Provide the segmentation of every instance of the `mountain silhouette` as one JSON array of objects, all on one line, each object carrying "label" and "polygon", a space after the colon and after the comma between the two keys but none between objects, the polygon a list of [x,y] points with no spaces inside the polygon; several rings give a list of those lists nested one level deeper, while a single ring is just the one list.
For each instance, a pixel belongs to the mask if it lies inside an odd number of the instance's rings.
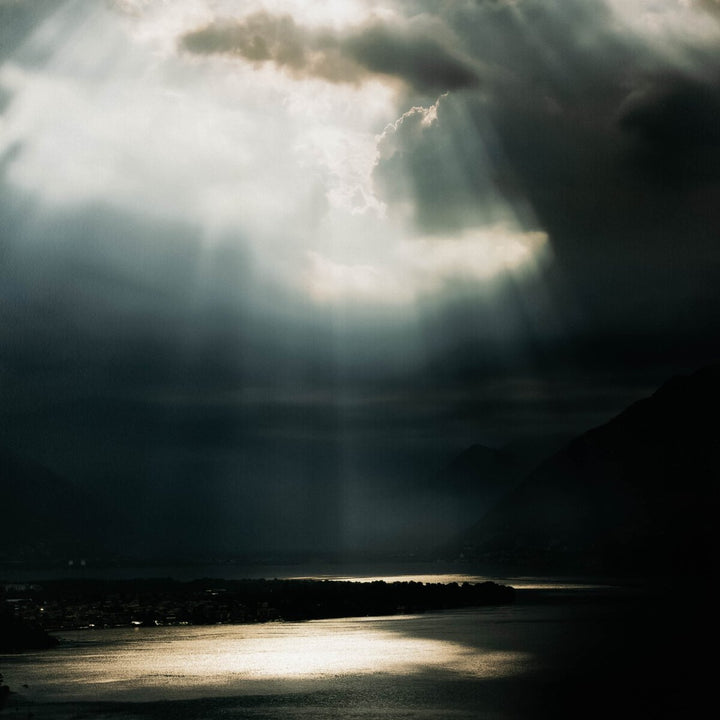
[{"label": "mountain silhouette", "polygon": [[532,570],[576,570],[642,573],[698,573],[715,559],[712,551],[720,458],[716,419],[720,403],[720,364],[668,381],[650,397],[635,403],[606,424],[584,433],[543,463],[458,540],[455,549],[465,555],[496,564],[516,565]]},{"label": "mountain silhouette", "polygon": [[434,556],[438,547],[451,541],[460,529],[470,527],[477,519],[480,514],[486,512],[523,477],[523,466],[514,455],[479,444],[474,444],[453,457],[438,470],[416,479],[407,490],[407,496],[402,499],[402,505],[397,511],[397,517],[405,520],[405,526],[400,528],[391,546],[404,548],[426,555]]},{"label": "mountain silhouette", "polygon": [[452,459],[439,475],[438,480],[446,489],[461,495],[470,494],[485,498],[490,503],[500,494],[507,489],[508,484],[517,476],[518,468],[514,457],[502,451],[479,444],[474,444]]},{"label": "mountain silhouette", "polygon": [[0,560],[39,562],[48,561],[53,562],[96,554],[102,549],[106,533],[110,529],[111,514],[89,494],[66,479],[34,461],[24,458],[4,448],[0,448],[0,555]]}]

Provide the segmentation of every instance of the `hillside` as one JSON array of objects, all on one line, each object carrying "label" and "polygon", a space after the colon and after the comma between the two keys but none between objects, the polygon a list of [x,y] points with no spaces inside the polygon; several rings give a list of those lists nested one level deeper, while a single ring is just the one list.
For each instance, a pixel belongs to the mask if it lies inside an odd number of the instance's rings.
[{"label": "hillside", "polygon": [[606,424],[581,435],[542,464],[455,544],[455,550],[475,559],[536,570],[597,570],[638,573],[674,573],[699,572],[713,560],[712,546],[718,478],[720,474],[720,444],[717,439],[715,419],[720,402],[720,366],[711,366],[688,376],[675,377],[648,398],[637,402]]},{"label": "hillside", "polygon": [[110,516],[91,496],[66,479],[37,463],[0,448],[0,496],[2,500],[0,514],[0,561],[55,562],[97,553],[101,547],[104,534],[109,528]]}]

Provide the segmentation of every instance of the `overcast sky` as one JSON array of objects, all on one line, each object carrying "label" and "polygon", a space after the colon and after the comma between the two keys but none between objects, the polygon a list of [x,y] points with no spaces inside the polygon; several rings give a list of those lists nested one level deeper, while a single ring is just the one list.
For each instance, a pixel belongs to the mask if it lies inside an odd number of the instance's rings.
[{"label": "overcast sky", "polygon": [[670,376],[718,360],[720,346],[720,4],[717,0],[484,0],[469,1],[137,0],[93,1],[0,0],[0,441],[122,505],[142,499],[140,515],[178,547],[195,543],[210,521],[226,547],[255,550],[359,543],[368,533],[391,534],[393,503],[474,441],[497,447],[534,438],[577,433],[602,422]]}]

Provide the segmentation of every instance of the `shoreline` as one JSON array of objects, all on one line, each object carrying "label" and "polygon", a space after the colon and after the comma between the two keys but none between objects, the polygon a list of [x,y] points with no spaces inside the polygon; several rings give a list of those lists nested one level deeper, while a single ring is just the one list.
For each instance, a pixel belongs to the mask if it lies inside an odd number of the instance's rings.
[{"label": "shoreline", "polygon": [[6,597],[4,605],[12,610],[12,617],[46,632],[101,628],[233,624],[252,624],[279,620],[296,621],[367,616],[371,617],[508,604],[515,602],[515,588],[490,581],[478,583],[425,583],[410,581],[387,582],[382,581],[364,582],[329,580],[244,579],[232,581],[208,578],[186,582],[157,578],[125,581],[87,580],[52,581],[15,587],[13,597]]},{"label": "shoreline", "polygon": [[[618,685],[593,717],[604,718],[626,698],[627,690],[637,694],[637,710],[667,695],[658,691],[674,687],[678,703],[704,682],[702,659],[696,652],[699,629],[706,619],[689,593],[682,604],[665,594],[632,592],[633,588],[606,587],[595,590],[519,589],[512,605],[467,608],[407,616],[336,618],[316,623],[270,623],[239,626],[140,628],[71,631],[58,649],[9,658],[5,681],[15,690],[0,718],[27,718],[30,712],[36,720],[69,720],[73,717],[110,717],[154,720],[171,716],[189,720],[252,716],[258,712],[271,719],[321,717],[328,705],[338,710],[333,717],[346,716],[356,702],[367,704],[369,696],[381,703],[367,717],[385,717],[389,701],[399,716],[472,718],[485,713],[502,718],[577,717],[578,701]],[[57,664],[67,676],[47,675],[56,691],[42,685],[44,664]],[[365,660],[366,642],[391,641],[372,661]],[[505,706],[525,698],[542,704],[514,714]],[[391,661],[408,641],[407,660],[383,669],[385,658]],[[504,658],[521,662],[516,671],[502,677]],[[430,714],[426,703],[442,697],[437,713]],[[208,676],[192,669],[210,663]],[[326,651],[329,658],[318,669],[316,662]],[[683,658],[682,662],[668,664],[668,658]],[[137,659],[147,670],[132,666]],[[220,660],[220,671],[211,670]],[[395,695],[400,682],[402,695]]]}]

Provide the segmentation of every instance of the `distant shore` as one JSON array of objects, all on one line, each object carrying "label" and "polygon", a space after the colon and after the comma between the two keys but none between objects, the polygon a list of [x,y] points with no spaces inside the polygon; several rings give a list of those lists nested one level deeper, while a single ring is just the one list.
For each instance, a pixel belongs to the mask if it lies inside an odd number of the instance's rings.
[{"label": "distant shore", "polygon": [[206,579],[183,582],[164,578],[127,580],[55,580],[34,584],[6,586],[4,604],[13,617],[30,627],[48,632],[71,629],[143,626],[230,624],[252,623],[282,620],[294,621],[359,616],[380,616],[513,603],[515,596],[515,588],[489,581],[481,583],[363,582],[329,580],[271,579],[224,580]]}]

